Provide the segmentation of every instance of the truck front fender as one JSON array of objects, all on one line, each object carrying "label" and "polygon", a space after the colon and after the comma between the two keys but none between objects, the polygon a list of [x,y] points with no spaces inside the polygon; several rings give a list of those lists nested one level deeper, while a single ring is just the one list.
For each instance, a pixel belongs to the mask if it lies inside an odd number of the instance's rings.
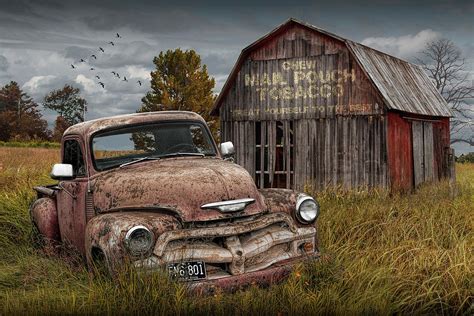
[{"label": "truck front fender", "polygon": [[30,210],[30,215],[33,223],[36,227],[41,235],[48,240],[56,241],[60,241],[60,234],[57,209],[56,202],[54,198],[47,197],[43,197],[38,199],[31,205]]},{"label": "truck front fender", "polygon": [[284,212],[294,216],[294,211],[296,206],[297,200],[299,195],[304,194],[302,193],[288,189],[278,189],[273,188],[269,189],[258,189],[265,199],[265,203],[268,209],[272,212]]},{"label": "truck front fender", "polygon": [[87,262],[90,267],[94,259],[94,253],[101,252],[105,257],[112,270],[115,265],[120,265],[129,255],[124,242],[127,232],[135,226],[141,225],[147,227],[153,234],[155,238],[155,243],[157,237],[165,231],[177,229],[181,227],[181,223],[172,215],[149,212],[132,211],[134,212],[116,212],[99,215],[93,218],[87,223],[85,235],[85,246]]}]

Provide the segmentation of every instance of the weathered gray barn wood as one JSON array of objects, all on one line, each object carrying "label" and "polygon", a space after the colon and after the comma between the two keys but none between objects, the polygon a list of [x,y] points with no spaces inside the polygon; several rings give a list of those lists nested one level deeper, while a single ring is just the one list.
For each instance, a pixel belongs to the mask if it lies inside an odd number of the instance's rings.
[{"label": "weathered gray barn wood", "polygon": [[424,164],[424,176],[425,174],[424,181],[429,182],[434,180],[434,157],[433,134],[433,124],[430,122],[423,122],[423,134],[424,140],[423,138]]},{"label": "weathered gray barn wood", "polygon": [[404,61],[357,43],[346,40],[349,47],[352,50],[371,80],[377,87],[383,96],[389,109],[403,111],[409,113],[450,117],[452,113],[446,102],[426,75],[421,67]]},{"label": "weathered gray barn wood", "polygon": [[[318,189],[336,185],[348,188],[364,186],[387,186],[387,158],[385,152],[385,119],[381,116],[372,118],[360,116],[355,118],[345,117],[339,117],[323,120],[308,120],[304,119],[294,121],[294,148],[293,157],[291,157],[291,146],[285,146],[285,161],[294,160],[294,170],[290,169],[291,165],[287,162],[286,171],[290,176],[286,178],[285,187],[291,187],[290,183],[295,183],[295,188],[303,189],[306,184]],[[237,121],[235,122],[225,122],[222,138],[233,141],[236,146],[236,162],[245,167],[255,178],[262,188],[265,184],[264,175],[268,174],[269,184],[273,183],[273,177],[275,173],[275,154],[276,146],[273,138],[267,138],[275,133],[275,121],[262,121],[261,139],[267,139],[267,146],[268,158],[265,162],[263,151],[259,151],[260,158],[256,159],[255,146],[250,136],[245,144],[240,135],[250,135],[252,131],[251,126],[245,130],[244,126],[255,122]],[[286,128],[286,143],[289,143],[289,121],[283,121]],[[264,171],[255,173],[255,160],[259,160],[259,169]],[[227,131],[236,131],[230,135]]]},{"label": "weathered gray barn wood", "polygon": [[419,121],[413,121],[412,124],[413,153],[414,171],[414,183],[416,187],[423,182],[425,177],[424,156],[424,147],[423,126],[423,122]]},{"label": "weathered gray barn wood", "polygon": [[259,187],[283,187],[301,190],[308,186],[318,190],[333,186],[348,188],[369,187],[391,187],[407,189],[417,184],[449,175],[446,156],[449,152],[449,117],[451,113],[445,102],[419,67],[335,35],[308,24],[291,19],[243,50],[216,101],[212,114],[220,116],[223,141],[233,141],[236,146],[236,161],[250,172]]}]

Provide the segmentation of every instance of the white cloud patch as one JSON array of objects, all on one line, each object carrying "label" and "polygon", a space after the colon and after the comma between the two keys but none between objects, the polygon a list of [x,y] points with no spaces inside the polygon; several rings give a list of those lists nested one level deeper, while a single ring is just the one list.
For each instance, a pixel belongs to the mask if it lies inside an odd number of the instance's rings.
[{"label": "white cloud patch", "polygon": [[362,44],[382,51],[395,56],[408,59],[413,57],[424,48],[427,43],[439,38],[441,34],[430,29],[426,29],[421,31],[414,35],[405,35],[398,37],[370,37],[363,40]]},{"label": "white cloud patch", "polygon": [[57,77],[53,75],[47,75],[45,76],[34,76],[25,83],[22,88],[29,91],[29,93],[33,94],[37,93],[43,89],[45,87],[50,86],[50,85],[54,80]]},{"label": "white cloud patch", "polygon": [[97,83],[93,80],[89,78],[88,78],[82,74],[79,74],[75,79],[76,83],[81,85],[84,92],[88,94],[91,94],[103,92],[103,88]]},{"label": "white cloud patch", "polygon": [[127,71],[130,78],[134,78],[146,80],[150,80],[151,78],[150,74],[150,70],[143,67],[132,66],[128,66],[127,68],[126,66],[126,71]]}]

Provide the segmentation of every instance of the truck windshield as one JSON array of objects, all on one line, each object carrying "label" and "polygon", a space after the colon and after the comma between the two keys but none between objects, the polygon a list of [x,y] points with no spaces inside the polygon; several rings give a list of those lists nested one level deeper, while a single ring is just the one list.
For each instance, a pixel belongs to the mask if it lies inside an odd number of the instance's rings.
[{"label": "truck windshield", "polygon": [[127,164],[136,160],[145,161],[154,158],[165,158],[179,156],[215,156],[216,152],[208,131],[201,123],[193,122],[166,123],[161,122],[154,124],[150,124],[115,130],[96,134],[92,140],[92,150],[95,166],[97,170],[104,170]]}]

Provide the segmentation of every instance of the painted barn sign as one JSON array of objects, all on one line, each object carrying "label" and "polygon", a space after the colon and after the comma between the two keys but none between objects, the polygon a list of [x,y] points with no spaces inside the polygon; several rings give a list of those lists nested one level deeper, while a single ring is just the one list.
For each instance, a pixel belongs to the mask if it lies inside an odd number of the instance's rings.
[{"label": "painted barn sign", "polygon": [[230,110],[232,120],[254,120],[277,119],[313,118],[333,117],[337,115],[357,115],[380,114],[382,109],[373,96],[370,84],[363,78],[363,74],[355,67],[351,67],[343,60],[349,60],[348,54],[333,54],[322,56],[312,56],[303,58],[248,61],[243,65],[237,77],[236,82],[243,92],[245,97],[241,108],[237,107]]},{"label": "painted barn sign", "polygon": [[235,142],[237,152],[236,161],[246,168],[260,187],[281,187],[301,189],[308,185],[318,189],[334,186],[354,187],[375,186],[407,188],[448,175],[446,157],[449,150],[449,118],[451,114],[445,102],[418,67],[301,22],[290,20],[243,50],[218,99],[212,113],[221,117],[222,140]]}]

